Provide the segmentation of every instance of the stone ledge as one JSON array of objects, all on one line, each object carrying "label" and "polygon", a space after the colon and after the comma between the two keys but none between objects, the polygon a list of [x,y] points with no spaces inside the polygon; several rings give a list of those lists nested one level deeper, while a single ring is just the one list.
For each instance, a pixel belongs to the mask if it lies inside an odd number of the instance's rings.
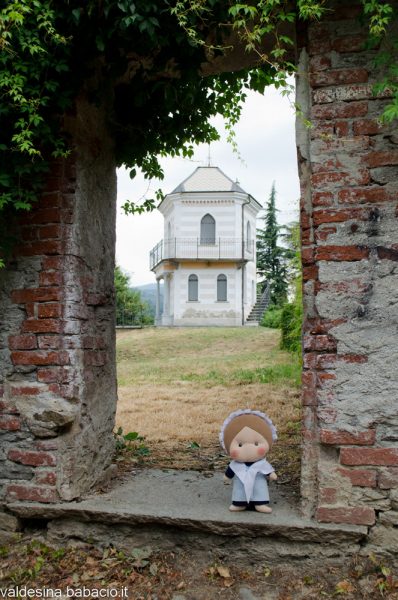
[{"label": "stone ledge", "polygon": [[318,523],[302,517],[297,506],[282,496],[283,492],[273,483],[270,490],[273,513],[269,515],[248,511],[232,513],[228,510],[231,488],[224,485],[222,472],[208,475],[192,471],[158,470],[143,470],[132,473],[131,477],[104,494],[91,495],[81,501],[46,505],[37,503],[17,502],[7,504],[7,509],[22,519],[71,520],[86,523],[104,524],[109,526],[126,525],[137,528],[158,526],[175,530],[200,532],[225,537],[260,538],[273,538],[287,542],[292,542],[339,546],[359,545],[367,537],[367,527]]}]

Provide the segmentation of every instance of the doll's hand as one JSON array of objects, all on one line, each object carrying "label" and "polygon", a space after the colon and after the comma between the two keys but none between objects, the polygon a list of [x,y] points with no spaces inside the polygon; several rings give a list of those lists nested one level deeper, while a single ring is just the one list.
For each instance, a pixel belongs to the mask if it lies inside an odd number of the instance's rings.
[{"label": "doll's hand", "polygon": [[272,472],[269,476],[269,480],[272,481],[273,481],[277,480],[277,476],[275,472]]},{"label": "doll's hand", "polygon": [[232,481],[232,480],[225,475],[224,476],[223,481],[225,486],[226,485],[230,485]]}]

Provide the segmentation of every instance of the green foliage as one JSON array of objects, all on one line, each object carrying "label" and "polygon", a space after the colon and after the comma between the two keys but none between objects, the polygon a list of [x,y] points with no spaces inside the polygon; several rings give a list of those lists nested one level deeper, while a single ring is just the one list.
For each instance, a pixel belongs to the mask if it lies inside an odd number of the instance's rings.
[{"label": "green foliage", "polygon": [[281,348],[293,352],[301,353],[301,340],[302,314],[302,306],[297,303],[286,303],[282,309],[281,320]]},{"label": "green foliage", "polygon": [[191,373],[182,376],[180,380],[194,382],[208,382],[214,385],[244,385],[254,383],[269,383],[288,382],[293,385],[300,386],[301,364],[299,360],[292,359],[287,362],[278,363],[270,366],[253,369],[240,369],[226,373],[221,371],[211,370],[203,374]]},{"label": "green foliage", "polygon": [[287,300],[288,282],[287,264],[291,255],[291,251],[278,243],[281,236],[282,227],[277,222],[277,211],[275,201],[276,197],[275,184],[273,183],[266,209],[264,220],[264,228],[257,230],[257,271],[260,278],[260,285],[264,286],[268,283],[270,286],[270,295],[271,305],[280,306]]},{"label": "green foliage", "polygon": [[149,305],[141,299],[141,293],[137,290],[132,290],[129,286],[129,276],[123,273],[120,267],[115,266],[114,280],[116,300],[116,325],[147,325],[154,324]]},{"label": "green foliage", "polygon": [[120,426],[115,433],[114,431],[115,446],[116,454],[128,453],[137,458],[142,458],[150,455],[150,450],[145,442],[145,437],[138,434],[138,432],[130,432],[126,434],[123,433],[123,430]]},{"label": "green foliage", "polygon": [[260,368],[252,370],[241,370],[237,375],[241,384],[256,383],[274,383],[285,382],[299,387],[301,383],[301,365],[299,361],[295,360],[292,360],[288,363],[282,363],[267,367]]},{"label": "green foliage", "polygon": [[[218,138],[218,133],[210,123],[210,118],[219,113],[225,117],[229,137],[234,144],[233,128],[239,117],[246,87],[262,92],[271,83],[287,89],[287,75],[295,69],[286,57],[293,42],[281,29],[297,19],[322,19],[326,9],[324,0],[297,0],[296,4],[272,0],[250,3],[209,0],[135,0],[86,0],[9,0],[0,9],[0,212],[10,206],[14,211],[29,209],[39,194],[51,158],[66,156],[71,149],[71,142],[64,128],[66,114],[73,114],[75,98],[86,96],[91,103],[105,108],[108,130],[113,138],[117,165],[130,166],[132,178],[139,166],[148,179],[164,177],[158,156],[192,156],[195,143],[210,142]],[[250,52],[258,55],[258,66],[253,69],[203,77],[199,75],[202,63],[225,52],[231,32]],[[369,22],[371,36],[379,40],[387,35],[393,16],[391,3],[374,0],[363,0],[364,14]],[[386,120],[393,120],[398,114],[397,68],[387,47],[390,58],[385,79],[377,85],[393,91],[393,100],[383,113]],[[126,200],[124,207],[127,213],[152,210],[160,193],[143,201]],[[264,37],[274,39],[273,47],[267,55],[261,50]]]},{"label": "green foliage", "polygon": [[281,327],[281,320],[282,308],[274,305],[268,308],[264,315],[260,324],[261,326],[270,328],[274,328],[276,329]]},{"label": "green foliage", "polygon": [[293,300],[283,306],[281,316],[281,348],[301,355],[301,347],[303,315],[302,282],[300,242],[300,232],[299,223],[296,222],[287,227],[286,241],[291,250],[291,258],[289,262],[289,276],[291,293]]}]

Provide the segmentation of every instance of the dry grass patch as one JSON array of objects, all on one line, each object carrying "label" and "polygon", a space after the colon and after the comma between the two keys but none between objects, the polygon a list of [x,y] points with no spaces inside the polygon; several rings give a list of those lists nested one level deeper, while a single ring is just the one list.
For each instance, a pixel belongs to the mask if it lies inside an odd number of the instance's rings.
[{"label": "dry grass patch", "polygon": [[230,412],[239,408],[251,408],[266,411],[278,428],[279,440],[269,457],[279,472],[282,481],[298,483],[300,458],[299,442],[300,404],[297,383],[300,368],[293,356],[278,350],[279,336],[278,331],[261,328],[205,328],[201,329],[147,329],[120,333],[117,340],[118,356],[119,398],[116,425],[122,427],[124,432],[136,431],[145,438],[151,453],[144,463],[164,467],[206,469],[223,468],[228,460],[219,452],[218,433],[223,420]]}]

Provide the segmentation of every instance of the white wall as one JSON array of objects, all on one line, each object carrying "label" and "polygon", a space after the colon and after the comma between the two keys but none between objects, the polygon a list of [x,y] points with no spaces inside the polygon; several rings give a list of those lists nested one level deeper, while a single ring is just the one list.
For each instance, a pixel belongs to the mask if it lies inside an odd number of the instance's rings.
[{"label": "white wall", "polygon": [[[240,272],[233,268],[212,266],[207,268],[180,268],[175,273],[175,284],[180,293],[176,292],[174,307],[174,325],[199,326],[211,325],[216,326],[241,325],[241,316],[240,305],[237,300],[240,296]],[[227,276],[227,302],[217,302],[217,278],[221,273]],[[198,277],[198,302],[188,301],[188,276],[195,273]]]}]

